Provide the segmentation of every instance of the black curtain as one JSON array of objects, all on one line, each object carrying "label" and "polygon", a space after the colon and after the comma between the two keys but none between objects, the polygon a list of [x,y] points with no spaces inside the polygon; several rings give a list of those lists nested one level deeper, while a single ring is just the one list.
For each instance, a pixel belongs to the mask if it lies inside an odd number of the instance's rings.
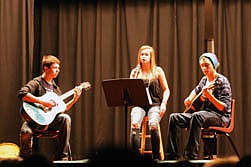
[{"label": "black curtain", "polygon": [[[21,118],[18,111],[20,103],[16,96],[18,89],[33,77],[41,73],[41,55],[46,54],[53,54],[60,57],[62,69],[57,81],[65,92],[81,82],[88,81],[92,84],[92,88],[84,92],[80,99],[69,112],[72,118],[72,129],[71,140],[73,159],[79,159],[87,157],[90,150],[109,144],[116,145],[123,145],[128,142],[129,138],[125,141],[124,131],[127,127],[128,135],[130,126],[124,127],[126,121],[130,125],[130,112],[126,113],[123,106],[112,108],[107,107],[102,85],[104,79],[127,78],[131,69],[135,67],[138,48],[144,44],[151,44],[157,52],[157,64],[163,68],[167,76],[169,86],[171,91],[171,95],[167,105],[167,111],[161,122],[162,137],[165,149],[166,145],[168,119],[171,112],[182,112],[184,108],[183,101],[202,76],[198,62],[199,55],[205,51],[205,10],[204,1],[200,0],[186,1],[179,0],[175,1],[160,0],[116,1],[97,1],[77,0],[73,1],[25,0],[19,1],[13,0],[7,1],[1,0],[0,33],[1,76],[2,80],[0,85],[2,92],[1,101],[2,113],[0,119],[0,141],[12,141],[18,143],[18,134],[21,123]],[[251,117],[249,112],[250,108],[249,98],[251,93],[249,88],[250,82],[250,55],[251,49],[249,44],[251,40],[249,30],[251,26],[249,21],[250,7],[250,1],[220,1],[214,0],[212,16],[215,47],[215,52],[218,56],[221,65],[218,71],[228,77],[231,83],[233,96],[236,100],[236,120],[234,132],[231,134],[241,155],[250,154],[251,150],[249,143],[251,137],[249,131]],[[234,152],[225,138],[219,138],[219,149],[221,155],[232,155]],[[184,147],[186,136],[185,131],[181,138],[180,150]],[[129,118],[125,120],[125,114]],[[7,117],[12,121],[6,121]]]}]

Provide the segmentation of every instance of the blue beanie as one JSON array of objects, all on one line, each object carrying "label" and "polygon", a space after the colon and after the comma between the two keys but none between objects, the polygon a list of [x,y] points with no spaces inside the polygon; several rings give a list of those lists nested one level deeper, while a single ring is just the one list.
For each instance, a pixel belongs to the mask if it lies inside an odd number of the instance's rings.
[{"label": "blue beanie", "polygon": [[201,58],[205,57],[209,59],[212,63],[215,69],[217,69],[219,65],[219,62],[215,54],[207,52],[208,53],[203,53],[199,58],[199,62],[201,59]]}]

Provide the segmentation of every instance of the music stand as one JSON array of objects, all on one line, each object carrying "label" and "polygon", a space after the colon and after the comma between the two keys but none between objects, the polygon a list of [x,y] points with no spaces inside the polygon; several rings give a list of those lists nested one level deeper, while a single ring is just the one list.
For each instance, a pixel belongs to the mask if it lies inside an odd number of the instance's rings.
[{"label": "music stand", "polygon": [[143,80],[141,79],[135,79],[124,78],[120,79],[113,79],[103,80],[102,83],[108,107],[124,106],[125,114],[125,142],[127,146],[127,118],[128,106],[148,106],[150,105],[148,100],[146,91]]}]

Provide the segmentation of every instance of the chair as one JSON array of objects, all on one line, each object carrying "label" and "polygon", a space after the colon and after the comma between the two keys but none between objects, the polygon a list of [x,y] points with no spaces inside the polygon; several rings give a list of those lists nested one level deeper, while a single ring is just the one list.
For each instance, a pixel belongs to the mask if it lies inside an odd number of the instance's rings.
[{"label": "chair", "polygon": [[[143,120],[142,125],[140,136],[141,140],[141,146],[139,150],[141,155],[148,154],[152,154],[152,150],[146,150],[146,139],[150,139],[151,137],[151,135],[149,134],[147,134],[147,128],[148,116],[145,116]],[[162,140],[160,125],[158,123],[158,130],[160,138],[160,160],[164,160],[165,156],[164,158],[164,152]]]},{"label": "chair", "polygon": [[[33,147],[35,152],[39,152],[38,141],[37,139],[42,138],[51,138],[55,139],[59,136],[57,135],[61,132],[59,130],[53,131],[49,130],[51,131],[40,131],[42,132],[35,131],[34,130],[33,135],[35,138],[34,143],[34,147]],[[68,157],[70,161],[72,160],[72,156],[71,151],[70,144],[68,144]]]},{"label": "chair", "polygon": [[204,146],[206,142],[208,145],[208,140],[212,139],[214,141],[213,146],[212,145],[208,147],[212,147],[210,149],[204,147],[204,156],[207,155],[209,156],[209,159],[212,159],[214,153],[216,156],[216,149],[217,139],[216,141],[217,135],[225,135],[228,139],[237,156],[240,158],[240,156],[236,147],[234,143],[229,134],[233,131],[234,127],[235,108],[235,99],[232,99],[232,104],[231,109],[232,109],[231,113],[230,122],[228,126],[226,127],[217,127],[211,126],[207,128],[203,128],[202,131],[202,138],[204,142]]}]

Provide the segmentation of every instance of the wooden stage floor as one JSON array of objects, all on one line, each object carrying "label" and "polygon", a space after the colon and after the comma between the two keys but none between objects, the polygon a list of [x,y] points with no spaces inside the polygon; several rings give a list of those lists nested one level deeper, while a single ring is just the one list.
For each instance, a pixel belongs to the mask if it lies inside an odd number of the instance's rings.
[{"label": "wooden stage floor", "polygon": [[[206,163],[213,161],[214,160],[196,160],[184,161],[168,160],[164,160],[156,163],[156,166],[159,167],[201,167]],[[89,160],[88,159],[84,159],[82,160],[64,161],[53,161],[53,167],[89,167],[89,163],[88,165]],[[125,165],[122,161],[121,164],[121,166],[123,166]],[[109,166],[113,166],[111,161],[111,165]],[[115,159],[114,161],[116,161]]]}]

